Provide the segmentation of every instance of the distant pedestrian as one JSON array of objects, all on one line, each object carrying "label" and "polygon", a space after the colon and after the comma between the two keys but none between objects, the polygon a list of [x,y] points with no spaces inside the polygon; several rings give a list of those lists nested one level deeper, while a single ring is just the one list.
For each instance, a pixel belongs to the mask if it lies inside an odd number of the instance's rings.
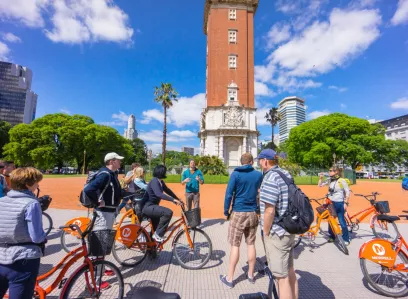
[{"label": "distant pedestrian", "polygon": [[193,203],[195,208],[199,208],[200,198],[199,185],[204,183],[204,178],[202,172],[196,168],[195,162],[192,158],[189,163],[189,168],[183,172],[182,177],[182,182],[181,180],[182,185],[186,185],[185,198],[186,198],[187,210],[191,210]]},{"label": "distant pedestrian", "polygon": [[43,229],[42,220],[42,210],[39,202],[34,194],[38,187],[43,177],[40,171],[32,167],[24,167],[13,171],[10,175],[11,191],[8,192],[7,196],[0,198],[0,268],[0,298],[4,297],[5,293],[9,290],[9,298],[14,299],[23,299],[32,298],[36,280],[39,271],[40,263],[40,258],[43,253],[46,235]]},{"label": "distant pedestrian", "polygon": [[[231,289],[234,285],[233,282],[235,269],[239,260],[241,240],[243,235],[245,236],[245,241],[247,245],[248,255],[248,268],[247,278],[250,283],[255,283],[254,273],[254,269],[256,261],[256,251],[255,247],[256,233],[258,225],[258,216],[256,212],[258,207],[257,198],[258,193],[262,180],[262,174],[253,168],[253,157],[250,153],[246,153],[241,156],[241,162],[242,166],[235,168],[230,177],[225,195],[224,210],[224,215],[230,219],[228,234],[228,241],[231,247],[228,274],[220,277],[221,282]],[[232,212],[229,211],[232,205]]]},{"label": "distant pedestrian", "polygon": [[[127,173],[124,179],[124,182],[127,186],[127,191],[133,193],[135,192],[135,185],[133,175],[134,177],[134,172],[137,167],[141,167],[139,163],[132,163],[131,166],[131,170],[127,172]],[[122,199],[122,200],[118,208],[118,213],[125,207],[129,200],[128,196],[127,198]]]},{"label": "distant pedestrian", "polygon": [[293,251],[295,239],[295,235],[289,233],[282,227],[278,225],[279,215],[283,215],[288,207],[289,197],[288,186],[278,172],[279,172],[291,179],[291,175],[285,170],[281,169],[278,165],[278,157],[275,151],[271,149],[266,149],[261,151],[257,159],[260,166],[264,173],[264,176],[260,191],[261,227],[266,255],[269,266],[274,276],[278,282],[279,299],[298,299],[298,284],[294,267],[294,262]]}]

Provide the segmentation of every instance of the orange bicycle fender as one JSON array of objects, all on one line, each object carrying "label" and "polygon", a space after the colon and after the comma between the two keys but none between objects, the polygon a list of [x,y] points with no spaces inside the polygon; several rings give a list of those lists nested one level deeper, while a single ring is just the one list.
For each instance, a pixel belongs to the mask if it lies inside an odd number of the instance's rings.
[{"label": "orange bicycle fender", "polygon": [[[74,224],[78,225],[80,227],[81,231],[85,231],[89,224],[91,220],[89,218],[85,217],[77,217],[75,218],[74,218],[65,223],[65,226],[70,226],[68,225]],[[69,228],[65,228],[64,231],[68,233],[75,234],[73,235],[77,234],[76,231],[73,231]]]},{"label": "orange bicycle fender", "polygon": [[380,239],[374,239],[364,243],[360,249],[359,258],[363,258],[384,266],[390,268],[394,266],[397,253],[393,248],[394,247],[392,243],[386,240]]},{"label": "orange bicycle fender", "polygon": [[121,226],[119,230],[117,232],[115,238],[118,241],[124,244],[125,246],[130,247],[134,242],[137,238],[139,234],[139,231],[143,230],[143,229],[140,225],[136,224],[129,224],[127,225]]}]

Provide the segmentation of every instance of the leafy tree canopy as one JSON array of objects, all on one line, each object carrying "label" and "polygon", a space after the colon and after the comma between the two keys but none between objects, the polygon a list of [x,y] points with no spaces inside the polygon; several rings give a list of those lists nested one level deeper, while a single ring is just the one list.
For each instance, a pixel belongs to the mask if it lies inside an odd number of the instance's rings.
[{"label": "leafy tree canopy", "polygon": [[7,122],[3,121],[0,121],[0,157],[3,157],[3,146],[9,142],[9,132],[11,128],[11,124]]}]

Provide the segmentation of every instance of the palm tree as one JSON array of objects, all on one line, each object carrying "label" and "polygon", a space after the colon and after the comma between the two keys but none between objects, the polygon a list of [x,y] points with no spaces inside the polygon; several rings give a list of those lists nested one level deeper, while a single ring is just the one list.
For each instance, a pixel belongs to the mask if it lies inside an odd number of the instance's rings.
[{"label": "palm tree", "polygon": [[273,107],[266,113],[265,117],[268,123],[269,122],[271,124],[272,130],[272,139],[271,143],[272,145],[272,149],[275,149],[274,138],[274,128],[278,123],[281,119],[281,116],[278,111],[278,108],[274,107]]},{"label": "palm tree", "polygon": [[175,89],[174,89],[170,83],[164,83],[162,82],[160,87],[155,86],[154,95],[156,96],[154,100],[158,103],[162,105],[164,112],[164,126],[163,131],[162,154],[162,162],[164,166],[166,162],[166,144],[167,122],[167,110],[171,107],[173,106],[173,101],[178,101],[177,96],[179,95],[178,94]]}]

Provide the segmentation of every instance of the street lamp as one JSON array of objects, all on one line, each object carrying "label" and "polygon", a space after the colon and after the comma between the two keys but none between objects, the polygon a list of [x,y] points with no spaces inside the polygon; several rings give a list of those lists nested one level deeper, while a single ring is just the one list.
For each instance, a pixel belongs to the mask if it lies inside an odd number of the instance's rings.
[{"label": "street lamp", "polygon": [[86,150],[84,150],[84,156],[83,167],[83,171],[82,173],[84,176],[85,172],[85,166],[86,154]]}]

